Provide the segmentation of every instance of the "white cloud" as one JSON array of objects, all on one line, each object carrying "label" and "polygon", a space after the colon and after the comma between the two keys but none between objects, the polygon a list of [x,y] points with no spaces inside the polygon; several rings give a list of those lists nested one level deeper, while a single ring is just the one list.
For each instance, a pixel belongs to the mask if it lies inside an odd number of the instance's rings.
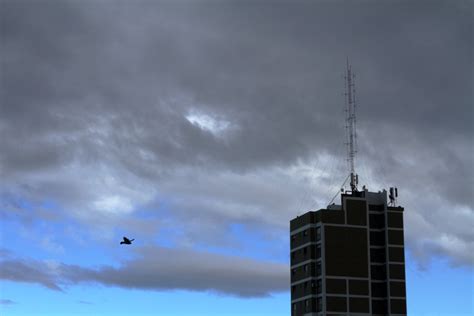
[{"label": "white cloud", "polygon": [[119,214],[129,213],[133,210],[133,206],[130,200],[124,197],[119,196],[115,195],[110,196],[103,196],[94,202],[93,201],[93,205],[95,209],[101,212],[107,212]]},{"label": "white cloud", "polygon": [[192,109],[185,117],[190,123],[198,127],[203,130],[211,133],[215,136],[220,136],[227,130],[232,126],[230,121],[226,120],[223,118],[216,115],[208,114],[198,110]]}]

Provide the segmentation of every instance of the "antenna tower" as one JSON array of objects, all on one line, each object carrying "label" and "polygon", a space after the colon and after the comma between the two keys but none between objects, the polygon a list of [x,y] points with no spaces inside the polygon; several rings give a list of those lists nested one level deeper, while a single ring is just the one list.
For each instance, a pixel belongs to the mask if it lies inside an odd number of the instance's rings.
[{"label": "antenna tower", "polygon": [[354,82],[355,76],[352,72],[348,59],[347,60],[346,66],[345,85],[345,100],[346,106],[345,110],[346,114],[346,132],[347,160],[349,164],[350,170],[350,184],[352,192],[356,192],[358,183],[358,176],[355,172],[355,158],[357,151],[356,115],[355,112],[356,107],[355,96],[355,87]]}]

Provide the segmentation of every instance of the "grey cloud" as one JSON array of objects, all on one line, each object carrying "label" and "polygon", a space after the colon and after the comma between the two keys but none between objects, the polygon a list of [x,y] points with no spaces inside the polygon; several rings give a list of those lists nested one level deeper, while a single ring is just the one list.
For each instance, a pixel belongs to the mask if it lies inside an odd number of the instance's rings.
[{"label": "grey cloud", "polygon": [[[369,188],[376,189],[396,184],[402,189],[426,197],[432,194],[442,197],[434,212],[425,211],[416,198],[407,201],[407,217],[411,211],[431,225],[423,235],[412,225],[409,240],[438,239],[445,234],[465,245],[473,239],[471,232],[441,225],[439,221],[442,208],[460,203],[469,215],[473,213],[472,74],[472,3],[439,1],[355,2],[350,1],[279,3],[270,7],[267,2],[256,3],[226,2],[218,5],[162,2],[117,2],[113,5],[96,2],[69,2],[45,1],[38,3],[3,1],[1,13],[2,73],[0,119],[0,157],[1,191],[32,200],[51,199],[59,202],[70,215],[90,225],[124,225],[128,213],[119,218],[98,212],[91,201],[101,201],[103,197],[120,196],[135,209],[159,199],[172,199],[174,208],[170,221],[200,213],[205,227],[236,222],[262,224],[282,229],[299,210],[314,205],[324,207],[331,188],[344,179],[344,164],[337,163],[332,176],[322,175],[331,163],[321,162],[315,170],[321,174],[309,182],[310,175],[278,173],[277,169],[289,170],[314,163],[323,152],[332,160],[342,159],[343,126],[342,99],[344,62],[348,54],[356,71],[360,154],[357,167],[367,175]],[[192,109],[228,121],[236,128],[219,137],[190,123],[185,117]],[[191,239],[199,238],[199,225],[190,223],[186,228]],[[466,262],[466,258],[446,251],[447,256]],[[22,211],[9,204],[2,212]],[[210,229],[206,242],[221,231]],[[300,203],[301,191],[312,192]],[[191,186],[189,179],[199,179],[199,186]],[[275,179],[269,172],[274,172],[285,180]],[[40,216],[33,211],[27,219]]]},{"label": "grey cloud", "polygon": [[[84,89],[72,82],[59,82],[55,90],[60,90],[64,87],[78,89],[77,95],[91,96],[91,100],[79,101],[76,95],[57,96],[44,106],[57,111],[84,117],[86,111],[105,117],[104,123],[115,129],[113,135],[106,135],[104,141],[109,149],[131,168],[142,169],[146,161],[130,162],[129,154],[139,148],[148,150],[159,164],[210,162],[228,168],[251,168],[274,163],[288,163],[299,157],[308,157],[313,148],[325,149],[335,138],[330,131],[340,106],[335,99],[341,84],[338,77],[343,65],[334,68],[336,59],[323,53],[331,50],[338,51],[338,43],[330,41],[326,32],[317,32],[314,41],[306,41],[319,26],[329,22],[338,38],[344,34],[344,24],[332,23],[322,13],[303,2],[294,6],[282,5],[269,12],[262,6],[225,6],[210,13],[198,7],[158,5],[150,8],[168,10],[178,18],[189,18],[189,25],[172,23],[159,12],[154,23],[150,14],[136,6],[126,7],[134,14],[146,16],[137,28],[154,35],[147,40],[143,36],[131,37],[137,32],[121,19],[120,8],[101,17],[111,23],[107,28],[97,28],[97,15],[91,13],[91,6],[84,7],[76,24],[100,29],[95,35],[83,32],[81,28],[51,29],[50,23],[60,25],[61,21],[52,20],[46,25],[49,32],[39,30],[40,36],[47,37],[61,31],[54,42],[49,41],[50,49],[64,48],[68,66],[66,79],[74,78],[91,85]],[[366,68],[380,70],[373,74],[373,81],[362,81],[368,92],[361,97],[364,102],[379,102],[387,105],[382,107],[372,103],[366,117],[376,120],[389,113],[391,117],[415,123],[439,112],[443,105],[426,102],[423,88],[414,91],[408,77],[398,78],[392,76],[384,81],[375,77],[389,70],[381,68],[382,59],[376,65],[369,64]],[[170,95],[159,93],[162,85],[171,85],[190,99],[180,101],[211,112],[217,112],[236,121],[242,129],[225,144],[185,122],[183,115],[191,105],[172,102],[172,112],[162,109]],[[384,91],[392,87],[410,89],[410,101],[418,104],[386,102],[389,95],[370,88],[388,84]],[[45,158],[55,164],[61,163],[51,155],[79,146],[89,152],[104,150],[82,138],[64,148],[58,148]],[[390,7],[374,5],[372,15],[356,5],[354,9],[377,25]],[[374,37],[395,35],[398,40],[404,41],[409,31],[385,21],[386,33],[370,33]],[[449,100],[457,107],[446,112],[460,119],[464,118],[457,109],[469,109],[467,97],[463,100]],[[150,50],[139,51],[129,47],[154,45],[158,55],[140,62],[134,56],[149,54]],[[288,36],[297,34],[304,48],[321,37],[331,45],[311,46],[303,50]],[[285,17],[292,19],[299,13],[314,11],[321,20],[311,16],[311,25],[309,13],[288,25],[275,23]],[[104,74],[88,63],[95,55],[104,56]],[[88,71],[94,72],[93,80],[104,80],[108,73],[108,89],[101,89],[101,84],[81,77]],[[75,55],[69,38],[84,38],[85,43],[79,43],[85,51]],[[464,97],[469,90],[469,80],[460,80],[459,91],[450,95]],[[105,58],[113,46],[107,32],[118,36],[119,49],[109,58]],[[9,164],[20,160],[14,157],[29,155],[20,151],[10,159],[5,159],[8,169],[22,169],[22,165]],[[137,66],[141,76],[124,77],[120,72]],[[172,73],[161,71],[161,65],[168,65],[170,56],[176,59]],[[241,24],[242,16],[247,20],[266,19],[269,24]],[[405,18],[417,27],[418,17],[414,14],[402,13]],[[334,5],[321,5],[322,10],[334,14],[339,7]],[[269,67],[261,69],[262,62],[271,60],[274,54],[277,58]],[[354,18],[365,34],[370,30],[358,18]],[[57,74],[46,67],[45,77],[57,78]],[[177,34],[162,42],[160,38],[172,30]],[[446,20],[456,14],[463,14],[452,11],[441,15]],[[432,18],[425,18],[419,27],[429,26]],[[409,116],[399,117],[407,107],[411,107]],[[319,64],[310,52],[318,49]],[[118,117],[108,119],[106,114],[113,110]],[[40,158],[47,152],[37,149],[33,151]],[[448,30],[457,31],[458,24],[450,23]],[[450,49],[442,42],[433,44],[438,48]],[[455,125],[444,126],[450,130],[461,125],[458,119]],[[138,125],[142,131],[140,137],[133,133]],[[437,67],[449,68],[446,61]],[[94,133],[86,133],[85,138],[95,137]],[[102,45],[94,45],[98,39],[104,40]],[[51,118],[57,125],[64,120]],[[389,47],[401,44],[387,41]],[[470,52],[464,52],[463,59],[468,58]],[[36,139],[43,146],[52,145]],[[443,128],[443,124],[436,124],[436,128]],[[189,66],[191,57],[196,62]],[[44,64],[42,59],[34,64]],[[127,149],[123,149],[121,144],[127,144]],[[16,153],[13,148],[6,152]],[[358,66],[363,71],[365,64]],[[169,49],[173,52],[161,54]],[[248,91],[234,91],[242,88]],[[443,98],[433,96],[437,101]],[[198,19],[203,16],[210,19]]]},{"label": "grey cloud", "polygon": [[46,264],[35,261],[27,261],[19,259],[12,259],[8,260],[4,260],[0,261],[0,279],[18,282],[34,283],[42,285],[52,290],[62,291],[61,287],[56,282],[54,273],[48,269]]},{"label": "grey cloud", "polygon": [[289,280],[289,270],[287,265],[277,263],[256,261],[235,256],[226,256],[203,252],[199,252],[188,249],[176,249],[152,247],[145,247],[138,250],[136,258],[122,262],[119,267],[103,266],[95,268],[86,268],[75,265],[57,264],[52,266],[36,260],[6,260],[0,262],[1,278],[13,281],[37,283],[54,290],[60,290],[66,286],[87,282],[97,283],[106,286],[114,286],[131,289],[154,290],[159,291],[180,289],[195,291],[207,291],[215,293],[243,297],[255,297],[268,296],[275,292],[287,291]]},{"label": "grey cloud", "polygon": [[243,259],[239,257],[216,255],[188,250],[181,250],[161,248],[140,249],[141,258],[127,262],[121,268],[101,267],[96,270],[80,269],[73,267],[66,267],[64,272],[67,278],[74,282],[96,282],[104,285],[131,288],[159,290],[180,289],[199,291],[208,291],[245,297],[252,297],[267,296],[274,292],[286,291],[288,287],[289,273],[287,265]]}]

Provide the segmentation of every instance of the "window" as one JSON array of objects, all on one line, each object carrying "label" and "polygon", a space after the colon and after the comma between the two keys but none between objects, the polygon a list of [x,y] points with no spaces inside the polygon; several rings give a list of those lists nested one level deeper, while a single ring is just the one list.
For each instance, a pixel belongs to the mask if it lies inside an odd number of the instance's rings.
[{"label": "window", "polygon": [[297,286],[292,286],[292,293],[295,293],[296,287]]},{"label": "window", "polygon": [[317,286],[316,281],[311,281],[311,294],[316,294],[318,293],[317,288]]},{"label": "window", "polygon": [[319,275],[317,276],[321,275],[321,262],[318,262],[316,265],[316,275]]},{"label": "window", "polygon": [[322,228],[318,227],[316,229],[316,239],[318,242],[321,238],[321,229]]},{"label": "window", "polygon": [[321,293],[322,284],[321,279],[318,279],[317,282],[317,286],[316,284],[317,288],[317,293]]},{"label": "window", "polygon": [[384,280],[387,278],[386,267],[385,265],[371,265],[370,269],[371,271],[371,278],[377,280]]},{"label": "window", "polygon": [[292,269],[292,275],[294,276],[296,272],[296,269]]},{"label": "window", "polygon": [[306,299],[305,302],[305,311],[308,311],[309,309],[309,299]]},{"label": "window", "polygon": [[380,229],[385,227],[385,218],[383,213],[381,214],[369,214],[369,222],[370,228],[373,228]]},{"label": "window", "polygon": [[308,265],[309,264],[305,264],[304,267],[305,274],[308,275],[309,270]]},{"label": "window", "polygon": [[308,230],[306,230],[303,232],[303,236],[307,236],[308,234]]},{"label": "window", "polygon": [[321,256],[321,245],[318,244],[316,247],[316,258],[320,258]]},{"label": "window", "polygon": [[370,245],[374,245],[383,246],[385,245],[385,232],[381,231],[370,231]]},{"label": "window", "polygon": [[322,311],[322,301],[323,300],[319,299],[317,301],[317,311],[319,311],[317,312]]},{"label": "window", "polygon": [[370,251],[370,256],[371,262],[375,262],[384,263],[386,260],[385,248],[371,248]]},{"label": "window", "polygon": [[303,249],[303,253],[306,258],[307,252],[307,247],[306,247],[304,248]]}]

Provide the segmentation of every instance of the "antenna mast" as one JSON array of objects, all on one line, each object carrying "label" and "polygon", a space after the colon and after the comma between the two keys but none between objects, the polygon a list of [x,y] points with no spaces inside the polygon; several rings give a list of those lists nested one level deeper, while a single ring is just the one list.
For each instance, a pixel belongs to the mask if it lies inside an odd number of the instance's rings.
[{"label": "antenna mast", "polygon": [[347,156],[347,160],[349,164],[350,170],[350,184],[352,192],[356,192],[358,183],[358,176],[355,172],[355,164],[354,162],[357,151],[356,117],[355,112],[356,105],[355,100],[355,91],[354,80],[355,76],[352,72],[348,59],[347,60],[346,66],[345,85],[346,118]]}]

